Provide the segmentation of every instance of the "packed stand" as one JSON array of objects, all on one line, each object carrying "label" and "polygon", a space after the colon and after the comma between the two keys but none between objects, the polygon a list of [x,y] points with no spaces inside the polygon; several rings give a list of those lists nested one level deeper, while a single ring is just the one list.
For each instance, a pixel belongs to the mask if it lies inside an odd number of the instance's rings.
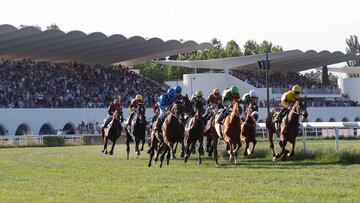
[{"label": "packed stand", "polygon": [[[283,92],[292,87],[293,84],[295,83],[301,86],[303,94],[339,94],[340,92],[339,87],[335,84],[329,84],[325,85],[317,82],[299,73],[294,72],[290,72],[284,73],[276,72],[269,74],[268,81],[269,87],[271,87],[274,94],[279,94]],[[258,70],[256,71],[243,70],[239,71],[233,71],[232,75],[244,81],[249,84],[258,88],[266,88],[266,84],[265,73],[266,72]]]},{"label": "packed stand", "polygon": [[[323,98],[305,98],[307,105],[307,107],[360,107],[360,103],[356,101],[353,101],[347,98],[343,97],[340,98],[332,99],[331,100]],[[269,103],[271,108],[276,107],[280,107],[280,100],[274,99],[270,99]],[[259,103],[259,107],[263,108],[266,107],[267,107],[266,102],[266,100],[260,100]]]},{"label": "packed stand", "polygon": [[121,97],[122,105],[127,107],[132,99],[137,93],[141,93],[149,107],[153,106],[156,102],[157,97],[166,90],[167,85],[158,83],[140,75],[124,67],[118,66],[113,66],[91,65],[75,63],[53,64],[46,62],[36,62],[28,60],[18,61],[12,61],[2,60],[0,63],[0,108],[96,108],[106,107],[116,97]]}]

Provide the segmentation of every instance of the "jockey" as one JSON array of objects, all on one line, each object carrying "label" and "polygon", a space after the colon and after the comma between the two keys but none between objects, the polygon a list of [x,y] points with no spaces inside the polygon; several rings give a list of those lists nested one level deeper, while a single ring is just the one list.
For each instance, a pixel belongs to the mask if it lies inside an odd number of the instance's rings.
[{"label": "jockey", "polygon": [[182,96],[183,97],[181,93],[182,93],[182,89],[181,86],[177,86],[172,89],[174,89],[176,94],[175,99],[178,100],[182,100]]},{"label": "jockey", "polygon": [[232,86],[232,87],[223,91],[223,104],[225,107],[225,108],[222,112],[217,121],[218,124],[222,124],[223,121],[226,116],[230,114],[231,109],[232,105],[233,100],[234,101],[238,102],[240,99],[238,87],[234,86]]},{"label": "jockey", "polygon": [[301,87],[298,85],[294,85],[292,88],[292,90],[290,90],[284,93],[281,98],[281,104],[282,108],[275,122],[277,123],[279,129],[281,122],[282,119],[286,114],[289,110],[290,106],[291,106],[299,99],[301,99]]},{"label": "jockey", "polygon": [[204,114],[206,104],[206,100],[203,98],[203,94],[201,90],[196,91],[193,95],[192,94],[191,101],[192,105],[195,110],[196,107],[196,105],[199,101],[201,105],[200,113],[203,114]]},{"label": "jockey", "polygon": [[160,114],[158,120],[157,119],[157,124],[155,130],[156,131],[160,130],[162,124],[165,119],[167,114],[167,110],[172,106],[175,101],[176,93],[174,89],[169,89],[168,91],[160,96],[159,103]]},{"label": "jockey", "polygon": [[110,122],[115,111],[118,110],[119,110],[120,114],[120,122],[122,122],[123,118],[121,106],[121,102],[119,98],[116,99],[109,105],[108,110],[108,117],[107,117],[105,122],[102,128],[106,128],[107,126]]},{"label": "jockey", "polygon": [[144,105],[144,101],[142,95],[138,94],[137,94],[133,100],[131,102],[129,106],[129,111],[130,109],[131,114],[128,120],[127,124],[130,124],[133,117],[135,111],[139,105]]},{"label": "jockey", "polygon": [[247,107],[251,104],[254,104],[258,106],[257,104],[258,100],[258,98],[257,94],[255,90],[250,90],[249,93],[244,94],[242,98],[242,99],[244,103],[244,113],[246,114]]},{"label": "jockey", "polygon": [[212,91],[212,93],[208,96],[207,103],[208,107],[204,116],[205,120],[209,120],[212,115],[210,112],[214,109],[217,109],[222,108],[222,95],[220,93],[220,89],[217,88]]}]

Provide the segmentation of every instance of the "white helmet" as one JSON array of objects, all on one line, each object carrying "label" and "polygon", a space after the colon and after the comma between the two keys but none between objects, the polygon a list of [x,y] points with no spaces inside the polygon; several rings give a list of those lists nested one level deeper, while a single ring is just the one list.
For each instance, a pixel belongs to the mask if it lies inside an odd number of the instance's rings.
[{"label": "white helmet", "polygon": [[252,97],[256,97],[257,98],[258,97],[256,91],[254,90],[250,90],[249,94],[251,98]]}]

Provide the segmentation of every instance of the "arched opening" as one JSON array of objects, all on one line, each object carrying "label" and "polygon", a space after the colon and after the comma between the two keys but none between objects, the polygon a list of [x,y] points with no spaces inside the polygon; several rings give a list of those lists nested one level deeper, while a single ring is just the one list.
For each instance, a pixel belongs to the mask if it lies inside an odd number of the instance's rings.
[{"label": "arched opening", "polygon": [[360,122],[360,117],[357,117],[353,120],[356,122]]},{"label": "arched opening", "polygon": [[335,122],[337,121],[333,118],[331,118],[330,117],[329,122]]},{"label": "arched opening", "polygon": [[322,119],[320,118],[318,118],[314,121],[317,122],[322,122]]},{"label": "arched opening", "polygon": [[19,125],[16,130],[15,134],[16,136],[25,135],[31,135],[32,133],[30,128],[27,124],[23,123]]},{"label": "arched opening", "polygon": [[342,122],[348,122],[349,121],[347,117],[344,117],[342,120]]},{"label": "arched opening", "polygon": [[63,128],[63,134],[75,134],[75,128],[73,124],[71,123],[66,123]]},{"label": "arched opening", "polygon": [[4,136],[6,134],[6,130],[4,126],[0,125],[0,136]]},{"label": "arched opening", "polygon": [[39,131],[39,135],[42,135],[53,134],[53,127],[48,123],[46,123],[42,125]]}]

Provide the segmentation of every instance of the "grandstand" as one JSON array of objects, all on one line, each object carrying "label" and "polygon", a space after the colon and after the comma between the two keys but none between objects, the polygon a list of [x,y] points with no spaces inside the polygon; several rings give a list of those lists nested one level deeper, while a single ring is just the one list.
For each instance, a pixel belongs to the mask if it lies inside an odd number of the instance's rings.
[{"label": "grandstand", "polygon": [[[115,35],[108,37],[101,33],[93,33],[88,35],[79,31],[65,33],[59,30],[52,30],[42,31],[33,27],[27,27],[19,29],[9,25],[0,25],[0,135],[46,134],[59,132],[71,134],[84,133],[99,133],[99,127],[106,115],[106,108],[111,100],[116,96],[121,96],[125,118],[129,113],[127,107],[132,97],[140,92],[144,97],[149,108],[155,103],[158,96],[170,86],[181,85],[187,94],[191,94],[196,90],[201,88],[206,95],[214,88],[224,89],[232,85],[240,86],[240,92],[244,93],[252,89],[256,89],[260,98],[260,122],[265,120],[266,114],[266,91],[263,72],[257,70],[256,61],[263,59],[265,55],[259,55],[200,61],[159,61],[158,63],[195,68],[223,69],[225,73],[185,74],[182,81],[171,81],[161,84],[144,77],[133,71],[127,66],[141,61],[162,58],[171,55],[191,52],[212,47],[207,43],[198,44],[192,41],[181,43],[173,40],[165,42],[157,38],[146,39],[139,37],[126,38],[121,35]],[[282,93],[295,83],[300,84],[303,88],[303,94],[307,99],[311,112],[309,121],[350,121],[359,120],[360,115],[357,91],[353,86],[359,82],[349,82],[344,79],[337,84],[327,83],[318,83],[305,77],[297,72],[311,68],[322,67],[326,71],[327,65],[357,58],[357,55],[349,54],[322,52],[291,50],[269,55],[273,65],[270,76],[270,89],[271,107],[279,107],[279,100]],[[147,117],[151,117],[151,111],[147,110]]]}]

